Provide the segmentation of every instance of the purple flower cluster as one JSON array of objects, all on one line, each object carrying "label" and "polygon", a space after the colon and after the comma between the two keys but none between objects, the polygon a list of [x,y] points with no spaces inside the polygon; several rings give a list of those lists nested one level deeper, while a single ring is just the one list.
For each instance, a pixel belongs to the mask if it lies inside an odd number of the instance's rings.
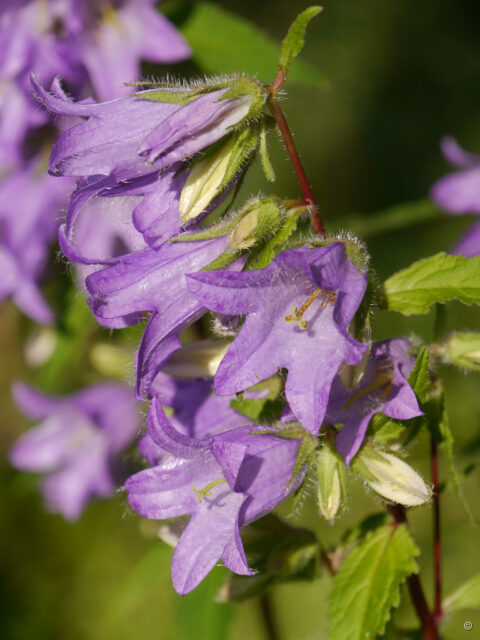
[{"label": "purple flower cluster", "polygon": [[[473,214],[480,214],[480,156],[464,151],[453,138],[447,137],[442,140],[442,150],[447,161],[460,169],[460,170],[446,176],[437,181],[431,189],[431,198],[443,209],[452,215]],[[480,222],[476,222],[460,239],[453,248],[452,253],[459,254],[469,257],[480,255]]]},{"label": "purple flower cluster", "polygon": [[[198,227],[198,222],[214,209],[237,177],[230,164],[244,152],[241,145],[260,124],[261,111],[251,112],[262,93],[242,84],[244,78],[233,78],[225,84],[154,88],[106,103],[74,103],[60,95],[50,94],[36,83],[36,95],[45,107],[63,118],[66,128],[50,155],[51,173],[77,179],[61,232],[61,245],[69,258],[82,266],[91,309],[99,323],[118,329],[148,319],[136,357],[136,394],[149,402],[147,430],[138,447],[150,466],[130,477],[125,486],[131,506],[145,518],[165,519],[189,516],[173,556],[173,586],[183,595],[197,586],[219,559],[236,574],[251,574],[240,537],[240,528],[271,510],[302,484],[307,470],[306,462],[298,461],[303,439],[316,438],[323,425],[342,425],[337,446],[348,464],[360,448],[370,419],[378,412],[404,420],[421,414],[407,377],[413,365],[407,341],[396,340],[368,345],[352,335],[353,321],[366,292],[366,271],[351,260],[347,241],[304,242],[278,252],[265,268],[253,269],[246,249],[254,248],[261,221],[253,203],[247,217],[229,218],[224,227]],[[208,311],[218,314],[220,325],[229,326],[234,337],[215,371],[214,380],[173,380],[164,370],[183,349],[179,335]],[[284,391],[278,396],[285,414],[281,423],[250,419],[237,412],[235,394],[245,394],[246,402],[263,402],[270,380],[284,381]],[[364,375],[352,389],[343,383],[346,372],[364,365]],[[163,405],[173,409],[171,420],[165,415]],[[93,240],[88,229],[99,231]]]},{"label": "purple flower cluster", "polygon": [[104,384],[90,387],[69,396],[59,397],[45,395],[20,382],[13,389],[14,398],[20,410],[29,418],[41,422],[17,440],[10,453],[10,462],[18,469],[44,475],[41,486],[48,509],[60,513],[68,520],[76,520],[91,497],[109,497],[119,482],[118,455],[132,442],[139,430],[139,416],[130,389],[118,384]]},{"label": "purple flower cluster", "polygon": [[61,76],[70,92],[80,98],[84,91],[93,92],[102,99],[111,99],[132,92],[124,83],[139,80],[141,59],[147,59],[154,62],[176,62],[189,56],[189,49],[172,25],[156,10],[154,0],[5,0],[0,5],[0,188],[2,195],[0,215],[0,257],[4,276],[0,292],[0,300],[10,295],[24,312],[40,323],[52,322],[52,314],[41,294],[38,285],[45,268],[48,249],[55,237],[61,218],[61,213],[72,187],[71,180],[56,181],[46,176],[45,150],[51,145],[50,119],[46,111],[39,108],[33,97],[30,77],[33,72],[45,86],[50,86],[56,76]]}]

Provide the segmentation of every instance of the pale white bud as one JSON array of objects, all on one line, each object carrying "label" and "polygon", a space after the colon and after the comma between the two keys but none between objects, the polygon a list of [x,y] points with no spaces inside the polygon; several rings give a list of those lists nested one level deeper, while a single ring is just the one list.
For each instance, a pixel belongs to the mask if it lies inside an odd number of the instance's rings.
[{"label": "pale white bud", "polygon": [[256,243],[256,238],[254,234],[258,225],[258,209],[254,209],[245,215],[235,227],[229,237],[229,243],[234,249],[239,250],[247,249]]},{"label": "pale white bud", "polygon": [[187,343],[180,349],[172,354],[167,363],[163,369],[166,373],[175,377],[187,379],[214,377],[219,365],[231,343],[230,341],[220,340],[202,340],[202,341]]},{"label": "pale white bud", "polygon": [[371,488],[384,498],[405,506],[416,506],[427,502],[431,497],[431,491],[422,478],[413,468],[401,459],[389,453],[376,451],[373,455],[368,453],[360,454],[360,460],[375,479],[365,478]]},{"label": "pale white bud", "polygon": [[27,341],[24,348],[24,354],[26,362],[33,367],[37,367],[46,363],[53,354],[58,342],[58,336],[54,329],[43,327],[35,332]]}]

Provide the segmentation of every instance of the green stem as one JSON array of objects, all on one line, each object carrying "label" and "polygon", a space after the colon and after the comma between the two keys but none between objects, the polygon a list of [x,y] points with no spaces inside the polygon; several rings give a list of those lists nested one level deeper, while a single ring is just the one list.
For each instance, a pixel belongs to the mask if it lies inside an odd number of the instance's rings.
[{"label": "green stem", "polygon": [[275,620],[271,598],[266,592],[259,599],[259,603],[266,633],[267,639],[270,640],[279,640],[280,636],[279,635],[278,628]]},{"label": "green stem", "polygon": [[342,227],[351,230],[364,238],[370,236],[379,235],[415,225],[423,224],[444,217],[444,215],[434,204],[427,200],[406,203],[389,208],[381,212],[370,215],[352,215],[345,218],[342,222]]},{"label": "green stem", "polygon": [[433,519],[434,541],[434,590],[435,596],[434,619],[437,624],[441,619],[443,614],[442,607],[442,572],[441,549],[440,512],[439,478],[438,471],[438,446],[435,438],[431,435],[431,471],[433,487]]}]

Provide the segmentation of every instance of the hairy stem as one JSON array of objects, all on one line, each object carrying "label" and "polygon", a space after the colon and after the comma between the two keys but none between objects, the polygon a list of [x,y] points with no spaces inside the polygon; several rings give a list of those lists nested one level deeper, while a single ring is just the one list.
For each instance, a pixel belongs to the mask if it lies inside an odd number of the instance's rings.
[{"label": "hairy stem", "polygon": [[326,237],[325,229],[316,204],[314,198],[312,190],[303,167],[284,114],[279,106],[275,95],[275,91],[271,90],[268,104],[279,130],[298,180],[305,202],[308,206],[311,224],[316,233],[321,237]]},{"label": "hairy stem", "polygon": [[438,446],[436,441],[432,435],[431,440],[431,471],[433,487],[433,521],[434,543],[434,583],[435,603],[433,616],[437,625],[442,617],[442,575],[441,552],[440,510],[439,482],[438,471]]},{"label": "hairy stem", "polygon": [[[413,574],[408,577],[407,582],[412,603],[419,619],[421,623],[422,633],[424,640],[439,640],[438,630],[436,622],[429,609],[418,574]],[[391,513],[397,524],[407,524],[407,519],[405,510],[403,506],[396,504],[394,505],[386,505],[387,510]]]},{"label": "hairy stem", "polygon": [[270,640],[279,640],[280,637],[278,632],[278,628],[275,619],[271,600],[270,596],[265,592],[259,599],[259,603],[263,620],[267,639]]}]

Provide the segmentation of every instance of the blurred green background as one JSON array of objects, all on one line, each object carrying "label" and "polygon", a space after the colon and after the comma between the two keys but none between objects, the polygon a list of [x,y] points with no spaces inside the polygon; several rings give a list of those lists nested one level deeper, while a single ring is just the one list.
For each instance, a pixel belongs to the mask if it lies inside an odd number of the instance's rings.
[{"label": "blurred green background", "polygon": [[[324,12],[311,24],[302,58],[327,76],[328,84],[322,90],[291,83],[283,105],[328,229],[340,229],[353,214],[368,216],[396,204],[426,198],[430,185],[448,169],[439,151],[439,138],[450,133],[471,151],[480,151],[480,4],[475,0],[324,0]],[[6,462],[8,447],[26,425],[8,395],[12,379],[24,377],[35,382],[35,375],[26,371],[21,341],[32,329],[8,303],[0,308],[1,398],[2,404],[0,518],[3,527],[0,608],[0,635],[7,640],[131,640],[231,640],[267,638],[259,601],[253,600],[234,606],[211,602],[224,574],[220,568],[193,594],[182,599],[173,592],[169,577],[170,548],[145,534],[138,517],[128,511],[122,493],[110,501],[91,505],[77,524],[66,524],[60,516],[45,514],[32,477],[13,471]],[[444,215],[427,224],[367,238],[374,266],[381,279],[422,256],[448,249],[470,222],[467,218],[454,219]],[[271,600],[280,640],[320,640],[328,637],[326,613],[330,579],[326,576],[313,583],[293,583],[274,588]],[[444,580],[446,593],[480,570],[478,528],[472,527],[451,491],[443,496]],[[460,470],[477,458],[480,450],[480,379],[478,374],[463,375],[445,368],[449,408]],[[215,3],[250,20],[279,43],[292,19],[308,4],[290,0],[232,0]],[[313,495],[292,522],[314,529],[325,545],[333,543],[347,526],[380,506],[358,486],[351,488],[348,508],[332,528],[315,514]],[[268,187],[256,163],[242,191],[243,195],[274,190],[279,196],[298,196],[295,179],[280,143],[272,136],[270,146],[279,181]],[[375,337],[381,339],[414,332],[430,340],[432,333],[433,315],[410,320],[380,311],[375,318]],[[421,564],[426,592],[431,597],[431,512],[427,506],[410,513],[414,534],[422,549]],[[446,638],[476,637],[480,629],[480,613],[472,611],[453,614],[444,627]],[[448,304],[449,327],[479,330],[479,311]],[[464,482],[465,494],[480,521],[479,473],[477,469]],[[428,478],[427,439],[418,441],[411,458]],[[170,3],[171,16],[185,27],[193,14],[188,3]],[[395,617],[406,627],[414,621],[407,596]],[[66,386],[73,388],[79,379],[86,383],[79,361]],[[195,62],[170,69],[175,73],[196,74]],[[469,633],[462,626],[466,619],[474,624]],[[215,23],[207,36],[214,38]]]}]

